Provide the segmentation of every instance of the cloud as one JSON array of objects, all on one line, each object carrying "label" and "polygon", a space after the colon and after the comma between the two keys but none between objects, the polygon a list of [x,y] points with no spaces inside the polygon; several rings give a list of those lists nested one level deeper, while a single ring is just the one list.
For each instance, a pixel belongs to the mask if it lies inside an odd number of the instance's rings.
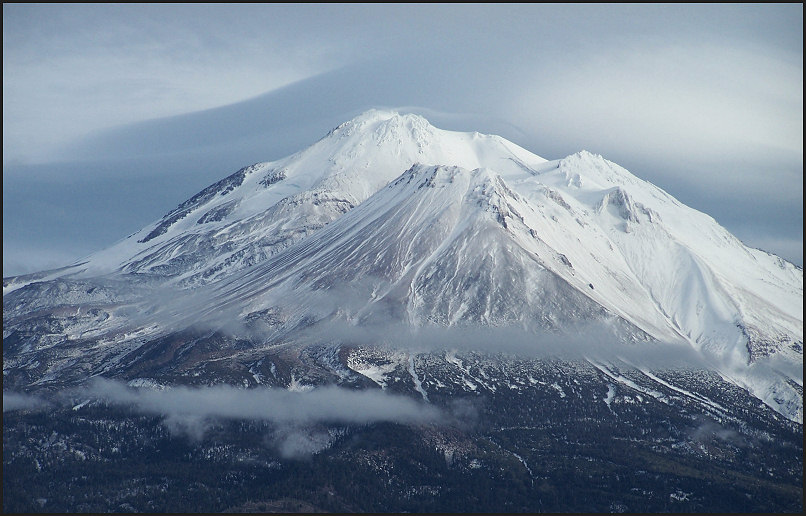
[{"label": "cloud", "polygon": [[358,390],[329,386],[321,386],[297,392],[278,388],[243,389],[227,385],[204,387],[188,387],[134,388],[116,380],[95,377],[82,386],[67,389],[52,395],[49,401],[37,396],[7,392],[3,393],[4,412],[19,410],[43,410],[55,404],[77,410],[89,404],[100,403],[118,406],[136,413],[161,417],[163,425],[174,435],[186,437],[194,442],[201,442],[209,431],[221,420],[239,420],[260,421],[268,423],[265,445],[276,449],[282,458],[299,459],[308,457],[331,446],[334,441],[348,432],[351,425],[365,425],[377,423],[456,425],[463,427],[474,424],[479,416],[474,400],[454,400],[442,409],[419,400],[378,390]]},{"label": "cloud", "polygon": [[[255,7],[241,6],[236,13],[231,7],[217,6],[192,7],[131,5],[107,6],[4,6],[4,162],[10,158],[40,162],[78,133],[150,118],[200,110],[231,103],[260,94],[338,65],[340,61],[317,37],[290,34],[287,30],[271,30],[271,26],[261,27],[258,19],[247,16]],[[263,19],[274,11],[257,9]]]},{"label": "cloud", "polygon": [[[101,402],[124,407],[137,413],[163,417],[162,423],[172,434],[189,438],[192,442],[200,442],[218,420],[245,420],[262,421],[270,424],[270,430],[266,437],[266,444],[276,449],[283,458],[300,459],[319,452],[328,447],[347,430],[345,425],[363,425],[382,422],[406,424],[440,424],[471,421],[474,416],[473,409],[463,404],[448,413],[432,405],[427,405],[417,400],[376,390],[353,390],[333,386],[317,387],[303,392],[274,388],[241,389],[226,385],[207,387],[167,387],[162,389],[132,388],[118,381],[96,377],[83,386],[66,390],[56,395],[54,399],[65,406],[72,406],[80,399],[79,408],[89,402]],[[41,410],[51,406],[51,402],[37,396],[7,392],[3,392],[3,411],[26,410]]]},{"label": "cloud", "polygon": [[743,436],[738,432],[732,429],[726,427],[710,419],[703,416],[699,416],[694,421],[700,423],[698,426],[690,431],[690,435],[693,440],[703,443],[709,443],[710,441],[717,440],[730,443],[739,447],[745,447],[747,443]]},{"label": "cloud", "polygon": [[339,319],[324,320],[302,332],[295,340],[303,345],[329,343],[346,345],[376,347],[393,351],[403,351],[411,354],[454,352],[512,356],[522,359],[556,359],[576,361],[591,359],[611,360],[615,357],[633,366],[653,368],[707,367],[707,359],[685,342],[629,341],[628,337],[620,334],[607,322],[583,321],[566,326],[561,332],[538,329],[525,329],[519,326],[481,326],[475,325],[446,327],[433,324],[413,326],[388,318],[378,317],[358,325]]},{"label": "cloud", "polygon": [[[162,422],[172,434],[185,436],[195,442],[200,442],[218,420],[241,420],[262,421],[271,425],[266,444],[276,448],[283,458],[302,458],[326,449],[350,425],[364,425],[383,422],[406,424],[470,424],[475,416],[473,408],[461,403],[444,410],[415,399],[376,390],[356,390],[331,386],[315,387],[304,392],[275,388],[242,389],[226,385],[206,387],[165,387],[161,389],[133,388],[119,381],[96,377],[84,385],[57,393],[53,398],[60,405],[73,406],[80,399],[79,408],[90,402],[100,402],[120,406],[137,413],[163,417]],[[26,410],[41,410],[51,406],[51,402],[38,396],[8,392],[3,392],[3,411]]]},{"label": "cloud", "polygon": [[49,402],[38,396],[20,393],[7,392],[3,391],[3,412],[7,412],[19,410],[37,410],[49,406]]},{"label": "cloud", "polygon": [[326,427],[296,426],[281,425],[270,435],[269,442],[280,453],[281,457],[289,459],[298,459],[308,457],[330,447],[335,439],[339,434]]},{"label": "cloud", "polygon": [[[672,123],[677,134],[700,133],[715,124],[729,133],[761,128],[763,121],[798,114],[775,102],[797,93],[802,40],[799,7],[665,6],[422,5],[258,6],[47,6],[4,5],[4,161],[18,154],[36,155],[42,138],[63,140],[109,126],[224,106],[336,68],[373,62],[380,73],[353,84],[357,96],[376,97],[378,88],[397,93],[381,102],[391,106],[412,103],[440,110],[479,112],[507,119],[518,115],[546,126],[545,107],[557,107],[552,130],[566,134],[592,128],[576,115],[593,117],[598,132],[602,114],[618,107],[624,122],[649,120],[653,132]],[[731,100],[741,91],[767,97],[775,111],[754,109],[757,103],[734,104]],[[316,93],[331,105],[346,110],[366,107],[347,104],[324,87]],[[749,126],[730,124],[750,106],[757,116]],[[779,136],[798,145],[798,124]],[[689,102],[697,89],[706,92],[709,103]],[[250,118],[272,118],[273,112],[255,111]],[[796,64],[787,71],[775,64],[787,59]],[[661,110],[668,118],[645,117]],[[394,88],[383,78],[395,74]],[[686,118],[693,115],[697,124],[685,125]],[[640,136],[644,127],[632,126]]]},{"label": "cloud", "polygon": [[660,42],[633,41],[624,46],[591,53],[567,63],[552,63],[550,69],[533,70],[531,80],[511,92],[508,118],[525,127],[532,133],[550,128],[554,138],[570,141],[604,154],[615,148],[631,148],[630,152],[670,159],[688,156],[712,157],[732,152],[740,152],[749,145],[802,154],[802,61],[735,44],[672,41]]},{"label": "cloud", "polygon": [[305,425],[320,423],[365,424],[376,422],[422,423],[439,421],[443,416],[438,409],[409,398],[374,390],[352,390],[334,386],[318,387],[303,393],[274,388],[241,389],[224,385],[200,388],[174,387],[162,390],[132,389],[116,381],[95,378],[79,391],[81,396],[89,396],[117,404],[129,406],[142,413],[174,417],[176,423],[199,421],[209,418],[259,420],[282,424]]}]

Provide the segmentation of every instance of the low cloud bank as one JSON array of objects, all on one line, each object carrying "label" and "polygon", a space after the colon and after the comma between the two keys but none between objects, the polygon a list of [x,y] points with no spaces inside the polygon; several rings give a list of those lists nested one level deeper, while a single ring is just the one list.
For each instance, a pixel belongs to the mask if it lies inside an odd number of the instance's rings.
[{"label": "low cloud bank", "polygon": [[442,416],[438,409],[410,398],[388,394],[374,390],[352,390],[331,386],[321,387],[305,392],[295,392],[282,389],[263,388],[257,389],[241,389],[224,385],[199,388],[176,387],[163,390],[133,389],[119,382],[97,378],[81,390],[81,395],[102,399],[110,403],[127,405],[142,413],[187,418],[217,418],[262,420],[276,423],[301,425],[320,423],[364,424],[378,422],[422,423],[439,421]]},{"label": "low cloud bank", "polygon": [[[77,411],[92,400],[122,406],[137,413],[163,417],[163,423],[172,434],[185,436],[199,442],[215,424],[216,420],[250,420],[270,423],[272,429],[266,437],[266,445],[275,448],[282,457],[295,459],[308,457],[330,446],[347,425],[355,424],[359,425],[386,422],[405,424],[445,423],[452,420],[448,415],[436,407],[417,400],[376,390],[352,390],[332,386],[318,387],[303,393],[275,388],[242,389],[226,385],[199,388],[173,387],[158,390],[146,388],[132,388],[121,382],[96,377],[86,385],[63,392],[56,397],[57,403],[67,403]],[[40,397],[9,392],[3,392],[4,412],[21,409],[40,410],[52,405]]]},{"label": "low cloud bank", "polygon": [[3,413],[18,410],[27,410],[43,408],[49,405],[48,402],[37,396],[19,393],[7,392],[3,392]]},{"label": "low cloud bank", "polygon": [[425,353],[451,351],[509,355],[527,359],[554,358],[565,360],[603,359],[608,360],[618,359],[633,365],[654,368],[670,368],[681,367],[710,368],[706,358],[686,342],[630,341],[606,323],[588,322],[572,325],[562,331],[528,330],[513,326],[456,326],[448,327],[433,325],[415,327],[400,323],[389,322],[385,324],[356,326],[341,320],[330,320],[308,329],[301,339],[310,344],[325,342],[340,343],[362,346],[375,346],[414,353]]}]

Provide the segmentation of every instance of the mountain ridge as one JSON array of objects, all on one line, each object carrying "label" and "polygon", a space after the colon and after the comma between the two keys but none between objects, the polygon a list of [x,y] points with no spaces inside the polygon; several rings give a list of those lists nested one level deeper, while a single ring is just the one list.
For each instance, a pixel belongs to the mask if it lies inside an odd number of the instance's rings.
[{"label": "mountain ridge", "polygon": [[[542,330],[557,328],[570,319],[618,320],[633,338],[663,341],[683,340],[716,363],[719,371],[789,417],[802,422],[802,378],[767,370],[771,359],[802,365],[802,269],[765,253],[749,249],[708,216],[687,207],[662,190],[597,155],[584,151],[550,162],[497,136],[445,131],[432,127],[423,117],[374,110],[336,127],[312,146],[280,160],[247,166],[196,194],[163,217],[118,244],[64,270],[32,281],[55,281],[69,291],[63,298],[80,305],[93,297],[68,284],[105,278],[208,293],[213,302],[180,301],[156,312],[140,300],[146,314],[194,309],[210,314],[233,308],[241,320],[293,301],[299,309],[292,322],[319,321],[334,314],[357,324],[377,313],[412,325],[472,323],[483,325],[518,324]],[[145,324],[146,319],[108,310],[113,316],[100,324],[115,341],[164,335],[172,325]],[[324,315],[305,311],[304,304],[321,305],[317,295],[337,286],[350,281],[364,311],[339,307]],[[10,306],[43,290],[12,278],[4,281],[4,312],[22,317],[28,312]],[[129,294],[98,300],[102,307]],[[188,321],[200,316],[189,312]]]}]

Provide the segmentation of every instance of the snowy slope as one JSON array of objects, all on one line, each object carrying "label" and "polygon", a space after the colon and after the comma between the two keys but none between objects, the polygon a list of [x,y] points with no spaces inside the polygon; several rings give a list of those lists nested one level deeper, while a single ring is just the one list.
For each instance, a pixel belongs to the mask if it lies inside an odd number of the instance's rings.
[{"label": "snowy slope", "polygon": [[366,199],[415,163],[432,164],[451,164],[468,168],[492,166],[505,170],[517,169],[525,161],[532,165],[546,161],[497,136],[444,131],[431,126],[423,117],[373,110],[339,126],[311,147],[281,160],[248,166],[200,192],[161,219],[110,248],[90,256],[71,268],[70,272],[80,277],[89,277],[121,271],[165,277],[184,286],[203,284],[259,262],[319,229]]},{"label": "snowy slope", "polygon": [[764,359],[772,355],[796,366],[802,362],[802,320],[795,312],[802,307],[802,270],[745,246],[706,216],[682,205],[658,189],[601,158],[583,152],[565,160],[499,173],[491,169],[416,165],[358,207],[304,241],[247,272],[215,286],[215,302],[196,306],[193,313],[239,313],[242,318],[281,306],[294,306],[296,314],[288,324],[336,315],[356,325],[380,321],[403,321],[411,325],[512,325],[530,329],[560,329],[575,322],[592,320],[609,322],[621,337],[641,340],[647,337],[666,342],[686,341],[724,375],[752,391],[769,404],[797,419],[802,417],[800,386],[803,377],[771,372]]},{"label": "snowy slope", "polygon": [[[214,286],[217,300],[210,310],[221,310],[222,306],[247,306],[250,311],[265,310],[277,302],[275,297],[288,298],[292,292],[324,294],[348,284],[362,307],[349,317],[359,320],[374,312],[384,312],[415,326],[428,322],[449,325],[460,322],[493,325],[517,323],[544,328],[560,328],[563,321],[586,315],[604,315],[608,309],[629,319],[629,312],[620,313],[618,300],[608,301],[606,294],[588,287],[595,275],[577,271],[568,259],[543,240],[536,228],[554,223],[520,195],[514,192],[500,174],[486,168],[470,170],[458,167],[416,165],[357,208],[309,238],[255,268]],[[631,298],[638,326],[651,327],[656,335],[674,338],[678,334],[653,313],[653,301],[636,285],[622,296],[622,303]],[[600,285],[612,284],[611,290],[627,290],[617,279],[599,276]],[[349,300],[344,298],[338,309],[345,310]],[[646,321],[640,314],[649,314],[651,319]]]}]

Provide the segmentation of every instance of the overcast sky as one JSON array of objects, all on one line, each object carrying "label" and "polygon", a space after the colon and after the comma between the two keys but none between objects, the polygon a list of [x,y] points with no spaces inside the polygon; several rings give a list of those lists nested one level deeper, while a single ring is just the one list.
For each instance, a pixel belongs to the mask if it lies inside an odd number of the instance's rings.
[{"label": "overcast sky", "polygon": [[584,149],[598,153],[663,188],[683,202],[709,214],[746,243],[773,252],[803,266],[803,4],[757,5],[396,5],[43,5],[3,4],[3,276],[65,265],[137,231],[209,184],[252,162],[277,159],[313,143],[332,127],[371,107],[385,107],[420,113],[440,128],[497,133],[549,160]]}]

